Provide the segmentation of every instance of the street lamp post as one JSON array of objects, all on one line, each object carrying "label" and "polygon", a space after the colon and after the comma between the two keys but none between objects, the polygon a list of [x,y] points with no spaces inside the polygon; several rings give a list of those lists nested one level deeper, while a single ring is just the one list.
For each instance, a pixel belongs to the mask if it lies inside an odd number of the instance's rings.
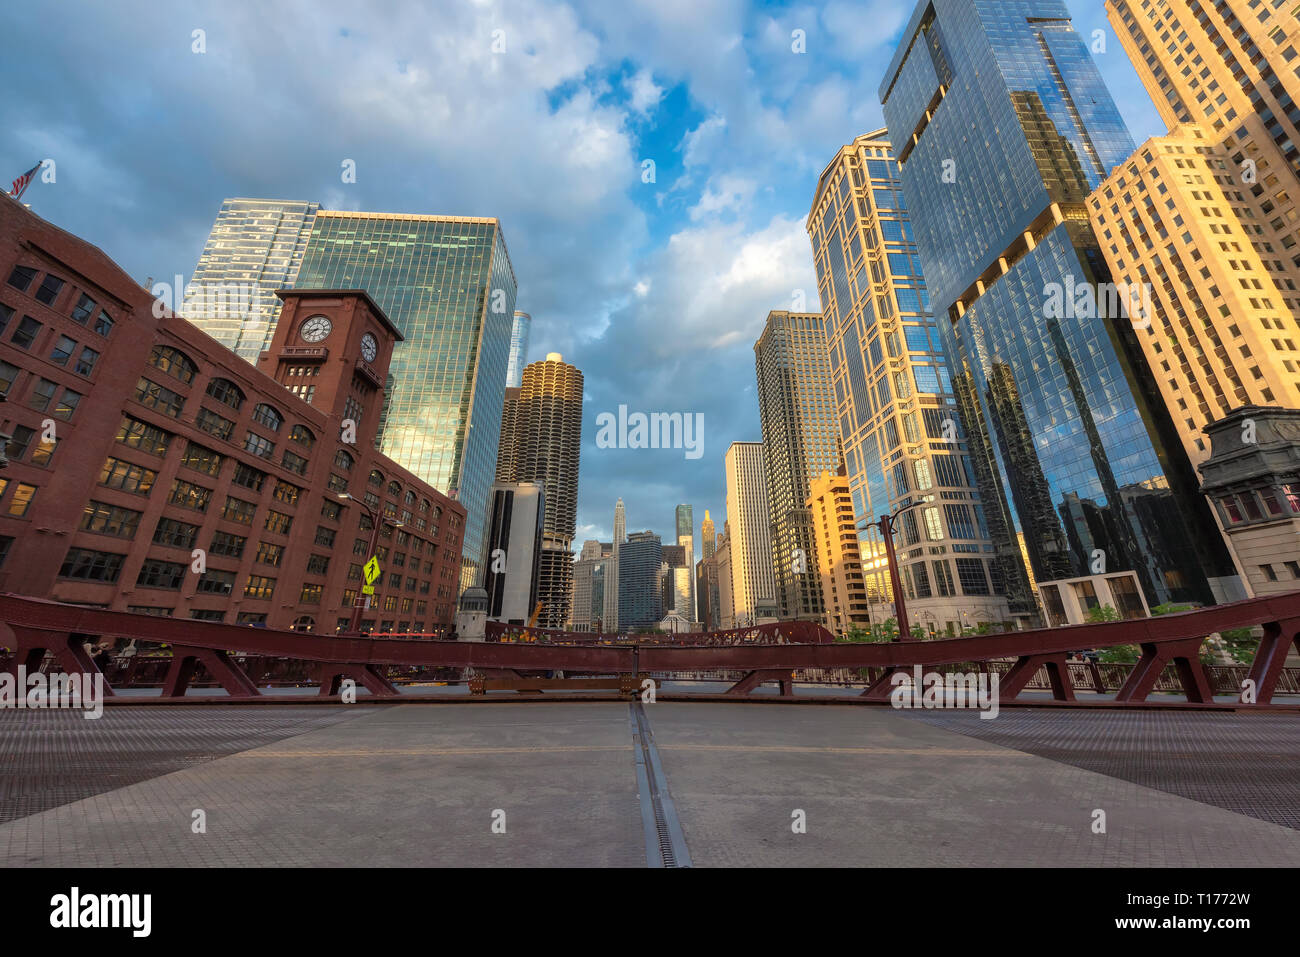
[{"label": "street lamp post", "polygon": [[[338,499],[343,502],[353,502],[362,508],[372,521],[372,531],[368,551],[372,557],[377,555],[377,544],[381,523],[396,528],[403,527],[403,523],[390,521],[384,518],[364,501],[356,499],[348,493],[336,493]],[[357,637],[360,633],[360,624],[363,607],[355,598],[348,635]]]},{"label": "street lamp post", "polygon": [[897,562],[893,538],[897,520],[905,513],[921,505],[934,501],[934,496],[923,496],[919,501],[903,507],[892,513],[880,516],[878,522],[874,523],[879,529],[884,540],[887,562],[890,574],[898,632],[897,641],[912,641],[906,608],[902,581]]}]

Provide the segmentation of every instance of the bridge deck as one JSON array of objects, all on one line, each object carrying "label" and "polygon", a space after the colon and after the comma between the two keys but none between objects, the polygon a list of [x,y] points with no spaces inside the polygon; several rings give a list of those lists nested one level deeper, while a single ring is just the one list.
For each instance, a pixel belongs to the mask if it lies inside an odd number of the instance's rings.
[{"label": "bridge deck", "polygon": [[[0,712],[0,865],[588,865],[645,866],[650,852],[638,795],[637,748],[626,702],[563,703],[532,707],[488,703],[472,707],[405,706],[226,709],[113,707],[95,722],[69,712]],[[902,713],[880,708],[782,707],[662,702],[644,706],[659,763],[693,864],[830,865],[1300,865],[1300,716],[1257,714],[1017,711],[983,722],[973,713]],[[191,833],[193,810],[206,812],[206,834]],[[1107,834],[1092,833],[1095,809],[1106,811]],[[806,812],[807,833],[790,829],[795,810]],[[505,834],[491,831],[496,810],[505,811]]]}]

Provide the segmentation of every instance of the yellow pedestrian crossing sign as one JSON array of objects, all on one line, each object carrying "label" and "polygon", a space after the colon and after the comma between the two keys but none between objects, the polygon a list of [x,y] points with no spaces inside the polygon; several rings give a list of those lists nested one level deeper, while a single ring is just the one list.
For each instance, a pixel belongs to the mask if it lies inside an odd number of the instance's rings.
[{"label": "yellow pedestrian crossing sign", "polygon": [[376,556],[372,556],[363,568],[366,584],[371,585],[381,576],[381,570]]}]

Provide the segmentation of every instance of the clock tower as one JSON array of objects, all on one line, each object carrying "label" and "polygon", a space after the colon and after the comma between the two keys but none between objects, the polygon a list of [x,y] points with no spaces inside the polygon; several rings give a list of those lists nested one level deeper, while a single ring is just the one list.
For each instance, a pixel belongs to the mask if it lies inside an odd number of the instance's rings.
[{"label": "clock tower", "polygon": [[341,434],[350,420],[354,425],[356,446],[371,447],[377,430],[387,374],[394,346],[404,338],[384,312],[364,290],[336,290],[286,289],[275,292],[283,303],[269,348],[261,354],[256,367],[316,408],[338,420]]}]

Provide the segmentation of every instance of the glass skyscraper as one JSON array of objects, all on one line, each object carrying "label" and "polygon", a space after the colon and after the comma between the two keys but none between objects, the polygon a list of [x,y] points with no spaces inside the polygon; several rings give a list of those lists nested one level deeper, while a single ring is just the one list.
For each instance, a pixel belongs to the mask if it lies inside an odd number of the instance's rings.
[{"label": "glass skyscraper", "polygon": [[[1010,612],[1033,620],[1037,610],[1017,542],[1004,523],[993,525],[999,535],[995,546],[970,462],[942,346],[935,323],[910,220],[900,190],[898,166],[886,130],[876,130],[841,148],[820,179],[808,220],[829,343],[831,373],[850,495],[864,554],[872,566],[884,550],[875,520],[929,497],[935,501],[903,513],[898,528],[898,563],[912,620],[929,635],[959,633],[967,627],[1010,620],[1005,595],[1012,596]],[[887,573],[867,586],[888,593]],[[822,567],[823,582],[836,570]],[[833,497],[833,483],[822,494]]]},{"label": "glass skyscraper", "polygon": [[356,288],[366,290],[406,337],[394,352],[377,445],[384,453],[443,492],[457,498],[467,509],[461,588],[481,582],[486,508],[495,471],[517,284],[498,219],[321,210],[316,219],[296,283],[299,288]]},{"label": "glass skyscraper", "polygon": [[1062,0],[924,0],[915,10],[880,89],[952,382],[968,435],[972,462],[986,511],[1001,510],[1023,538],[1037,583],[1066,582],[1088,607],[1103,575],[1123,614],[1141,613],[1141,604],[1115,572],[1130,572],[1151,605],[1172,601],[1214,602],[1211,579],[1232,574],[1232,567],[1142,355],[1132,322],[1123,316],[1096,318],[1087,308],[1048,309],[1054,291],[1098,290],[1110,280],[1087,214],[1085,198],[1133,149],[1132,140]]},{"label": "glass skyscraper", "polygon": [[526,362],[530,333],[531,317],[528,313],[516,310],[513,317],[506,387],[517,388],[521,386],[524,367]]},{"label": "glass skyscraper", "polygon": [[[269,346],[280,305],[275,290],[293,287],[320,204],[297,201],[233,198],[224,200],[195,269],[181,313],[195,325],[246,360],[255,364],[261,352]],[[222,292],[219,287],[242,286],[249,290],[247,310],[239,305],[241,299]]]}]

